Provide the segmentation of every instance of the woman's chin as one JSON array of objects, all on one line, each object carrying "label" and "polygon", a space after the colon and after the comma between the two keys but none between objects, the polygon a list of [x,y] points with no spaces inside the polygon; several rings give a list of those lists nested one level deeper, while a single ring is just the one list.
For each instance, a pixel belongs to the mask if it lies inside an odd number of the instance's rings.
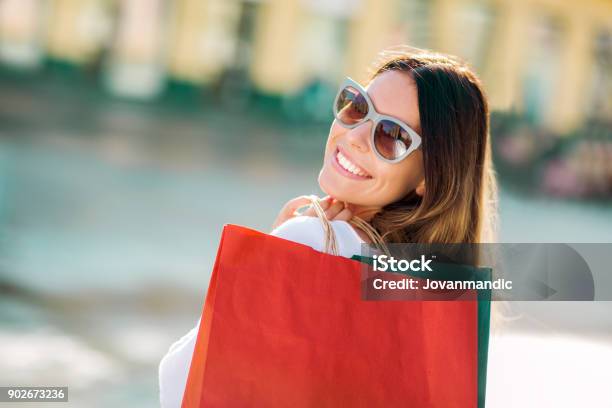
[{"label": "woman's chin", "polygon": [[330,176],[324,167],[319,174],[318,181],[319,186],[322,191],[327,195],[332,197],[336,197],[340,192],[338,188],[336,180],[332,180]]},{"label": "woman's chin", "polygon": [[332,175],[328,174],[326,169],[323,169],[320,173],[318,179],[319,186],[322,191],[327,195],[341,201],[345,201],[351,203],[355,200],[354,194],[348,191],[347,185],[351,181],[343,180],[339,180]]},{"label": "woman's chin", "polygon": [[319,174],[318,181],[318,183],[320,188],[326,195],[333,196],[331,193],[332,190],[329,188],[329,184],[327,181],[325,173],[324,175],[325,170],[323,168]]}]

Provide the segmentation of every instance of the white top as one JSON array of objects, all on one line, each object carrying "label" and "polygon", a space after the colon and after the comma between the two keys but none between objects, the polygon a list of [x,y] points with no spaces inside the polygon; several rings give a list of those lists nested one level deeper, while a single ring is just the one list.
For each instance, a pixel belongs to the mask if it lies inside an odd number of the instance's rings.
[{"label": "white top", "polygon": [[[180,339],[170,346],[169,350],[160,362],[159,371],[160,401],[162,408],[180,408],[197,336],[199,325],[199,320],[196,326]],[[321,221],[316,217],[299,216],[290,219],[272,231],[271,235],[307,245],[318,251],[323,251],[324,241],[324,232]],[[361,246],[364,242],[346,221],[331,221],[335,233],[340,255],[348,258],[361,253]]]}]

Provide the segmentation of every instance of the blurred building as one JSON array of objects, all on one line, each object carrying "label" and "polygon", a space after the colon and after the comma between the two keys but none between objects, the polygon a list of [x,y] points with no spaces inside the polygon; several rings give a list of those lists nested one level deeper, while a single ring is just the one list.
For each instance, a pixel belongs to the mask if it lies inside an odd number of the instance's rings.
[{"label": "blurred building", "polygon": [[274,97],[296,97],[307,94],[313,116],[330,114],[318,101],[334,93],[336,83],[346,74],[365,81],[367,70],[379,51],[387,46],[406,44],[456,54],[470,62],[483,77],[494,109],[522,111],[532,122],[563,133],[579,127],[585,120],[612,121],[612,3],[606,0],[585,0],[581,2],[545,0],[173,0],[4,0],[0,2],[0,58],[4,64],[24,69],[42,68],[49,61],[57,61],[99,71],[105,87],[116,95],[144,99],[154,98],[163,93],[169,83],[176,82],[197,87],[211,87],[230,98],[254,92]]}]

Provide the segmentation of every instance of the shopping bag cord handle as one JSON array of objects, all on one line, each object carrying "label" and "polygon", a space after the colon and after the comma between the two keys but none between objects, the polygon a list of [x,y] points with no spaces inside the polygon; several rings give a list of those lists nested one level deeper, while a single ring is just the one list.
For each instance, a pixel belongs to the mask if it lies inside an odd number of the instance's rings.
[{"label": "shopping bag cord handle", "polygon": [[[332,255],[339,255],[339,251],[336,236],[330,222],[327,218],[323,209],[320,204],[320,199],[315,195],[311,195],[309,198],[312,204],[312,206],[323,227],[325,243],[325,252]],[[376,229],[363,219],[357,216],[353,216],[349,223],[363,231],[370,240],[373,245],[387,254],[389,253],[388,247],[381,236]]]}]

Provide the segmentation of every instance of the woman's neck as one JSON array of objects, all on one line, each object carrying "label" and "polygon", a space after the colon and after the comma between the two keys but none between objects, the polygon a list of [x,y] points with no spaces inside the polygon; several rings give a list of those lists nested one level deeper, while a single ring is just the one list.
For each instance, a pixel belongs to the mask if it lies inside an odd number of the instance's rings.
[{"label": "woman's neck", "polygon": [[351,212],[353,215],[358,217],[367,222],[371,221],[375,215],[381,211],[381,208],[377,207],[373,207],[361,206],[349,203],[347,203],[346,206]]}]

